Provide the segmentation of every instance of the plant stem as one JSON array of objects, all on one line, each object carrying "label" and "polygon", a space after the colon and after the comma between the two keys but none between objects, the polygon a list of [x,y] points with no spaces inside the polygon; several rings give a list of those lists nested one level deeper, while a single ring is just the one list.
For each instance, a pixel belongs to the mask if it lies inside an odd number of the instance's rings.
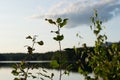
[{"label": "plant stem", "polygon": [[25,80],[27,80],[28,74],[27,76],[28,71],[28,67],[27,70],[27,72],[25,72]]},{"label": "plant stem", "polygon": [[[62,64],[61,66],[62,62],[62,58],[61,45],[61,41],[58,41],[59,45],[59,51],[60,55],[59,62],[60,62],[59,67],[60,72],[59,76],[59,80],[61,80],[62,76]],[[60,35],[60,26],[58,24],[58,35]]]},{"label": "plant stem", "polygon": [[62,65],[61,67],[62,57],[61,46],[61,42],[59,40],[59,44],[60,52],[59,50],[60,54],[60,62],[59,66],[60,72],[59,80],[61,80],[62,74],[62,69],[61,71]]}]

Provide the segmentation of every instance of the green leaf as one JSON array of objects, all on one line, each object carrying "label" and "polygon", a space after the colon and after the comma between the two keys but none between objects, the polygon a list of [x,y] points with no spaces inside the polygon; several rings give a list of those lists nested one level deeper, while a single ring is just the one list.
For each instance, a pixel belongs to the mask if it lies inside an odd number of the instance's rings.
[{"label": "green leaf", "polygon": [[44,42],[42,41],[36,42],[40,45],[44,45]]},{"label": "green leaf", "polygon": [[60,19],[59,17],[56,22],[59,23],[63,22],[62,21],[61,17]]},{"label": "green leaf", "polygon": [[21,71],[25,72],[24,71],[25,67],[26,69],[25,65],[25,61],[21,61],[20,65],[21,67]]},{"label": "green leaf", "polygon": [[56,23],[51,19],[44,19],[46,20],[51,24],[55,24],[56,26]]},{"label": "green leaf", "polygon": [[98,35],[99,31],[98,30],[94,30],[94,34],[97,35]]},{"label": "green leaf", "polygon": [[61,24],[60,22],[60,28],[61,28],[67,24],[67,19],[68,21],[67,17],[66,20],[65,18]]},{"label": "green leaf", "polygon": [[51,78],[53,78],[54,74],[55,73],[51,73]]},{"label": "green leaf", "polygon": [[65,70],[64,72],[65,76],[66,74],[69,75],[69,71]]},{"label": "green leaf", "polygon": [[38,78],[36,76],[32,75],[33,80],[34,78]]},{"label": "green leaf", "polygon": [[59,66],[58,62],[55,60],[54,60],[49,64],[54,68],[58,68]]},{"label": "green leaf", "polygon": [[90,26],[91,31],[92,30],[92,26]]},{"label": "green leaf", "polygon": [[100,21],[101,26],[102,25],[102,21]]},{"label": "green leaf", "polygon": [[41,78],[39,79],[43,80],[45,79]]},{"label": "green leaf", "polygon": [[78,53],[78,49],[74,46],[73,48],[76,54]]},{"label": "green leaf", "polygon": [[14,80],[21,80],[18,78],[14,78]]},{"label": "green leaf", "polygon": [[76,35],[78,38],[79,34],[79,33],[77,33]]},{"label": "green leaf", "polygon": [[105,40],[107,40],[107,36],[105,34],[104,36]]},{"label": "green leaf", "polygon": [[47,71],[43,69],[43,72],[47,73]]},{"label": "green leaf", "polygon": [[32,54],[34,49],[29,46],[26,48],[28,49],[28,53],[31,54]]},{"label": "green leaf", "polygon": [[12,66],[16,71],[17,69],[17,64],[16,64]]},{"label": "green leaf", "polygon": [[56,34],[59,34],[59,31],[55,31]]},{"label": "green leaf", "polygon": [[31,74],[33,73],[29,73],[27,74]]},{"label": "green leaf", "polygon": [[69,64],[66,69],[69,71],[73,68],[73,64]]},{"label": "green leaf", "polygon": [[79,73],[83,73],[84,72],[79,66],[78,71]]},{"label": "green leaf", "polygon": [[20,63],[21,65],[25,65],[25,61],[21,61]]},{"label": "green leaf", "polygon": [[52,38],[57,41],[61,41],[65,38],[64,37],[63,35],[57,35],[57,37]]},{"label": "green leaf", "polygon": [[98,17],[97,10],[94,10],[94,17]]},{"label": "green leaf", "polygon": [[32,39],[32,37],[31,36],[27,36],[26,39]]},{"label": "green leaf", "polygon": [[94,17],[91,17],[92,23],[94,23],[95,19],[94,21]]},{"label": "green leaf", "polygon": [[18,76],[20,74],[16,71],[18,70],[14,70],[11,72],[14,76]]},{"label": "green leaf", "polygon": [[58,41],[57,37],[53,37],[54,40]]}]

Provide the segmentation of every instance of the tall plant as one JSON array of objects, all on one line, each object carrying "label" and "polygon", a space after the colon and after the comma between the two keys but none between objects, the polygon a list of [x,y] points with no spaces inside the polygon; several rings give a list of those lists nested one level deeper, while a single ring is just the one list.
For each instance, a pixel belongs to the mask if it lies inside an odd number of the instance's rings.
[{"label": "tall plant", "polygon": [[119,80],[120,78],[120,43],[113,44],[109,45],[106,44],[107,36],[104,34],[102,34],[102,30],[104,29],[104,26],[102,26],[102,22],[99,18],[98,15],[97,10],[95,10],[94,15],[95,16],[91,17],[91,20],[93,24],[94,25],[90,26],[90,27],[95,35],[96,37],[95,46],[93,50],[94,51],[89,51],[85,46],[86,50],[87,56],[86,58],[88,59],[87,62],[89,66],[89,68],[90,66],[94,75],[94,77],[89,76],[89,72],[84,70],[81,65],[78,70],[79,70],[79,72],[83,74],[84,76],[85,74],[85,79],[90,80],[101,80],[99,79],[108,80]]},{"label": "tall plant", "polygon": [[102,21],[99,19],[97,11],[95,9],[94,17],[90,18],[92,19],[93,27],[90,28],[93,28],[93,32],[96,36],[95,46],[94,50],[94,54],[92,55],[91,56],[90,64],[89,64],[91,67],[95,75],[95,80],[99,80],[97,79],[101,78],[105,80],[119,80],[120,78],[120,72],[119,74],[120,68],[120,45],[119,43],[110,45],[105,44],[105,42],[107,38],[107,36],[103,34],[101,34],[102,28],[103,30]]},{"label": "tall plant", "polygon": [[[16,80],[26,80],[29,78],[27,77],[32,77],[33,79],[37,77],[30,72],[28,71],[31,69],[37,68],[33,65],[32,65],[28,62],[26,62],[27,56],[25,59],[20,62],[20,64],[17,64],[13,65],[14,70],[13,68],[12,73],[14,76],[17,76],[13,79]],[[32,41],[32,45],[31,46],[27,45],[26,46],[28,51],[28,55],[30,55],[27,57],[32,58],[33,51],[35,50],[34,45],[37,44],[42,46],[44,44],[43,41],[36,41],[36,37],[38,37],[36,35],[32,37],[30,36],[26,37],[26,39],[30,39]]]},{"label": "tall plant", "polygon": [[62,53],[61,46],[62,48],[61,43],[61,42],[64,38],[64,36],[65,35],[61,34],[61,28],[62,28],[67,24],[67,20],[69,19],[64,19],[62,20],[61,18],[57,18],[57,20],[55,21],[51,19],[44,19],[47,21],[51,24],[55,25],[57,28],[57,30],[55,31],[51,31],[51,32],[56,34],[55,38],[54,36],[53,39],[58,42],[59,48],[59,54],[60,54],[59,58],[59,62],[58,63],[55,59],[51,64],[55,67],[59,67],[60,72],[59,79],[60,80],[61,80],[62,76],[62,56],[63,58]]}]

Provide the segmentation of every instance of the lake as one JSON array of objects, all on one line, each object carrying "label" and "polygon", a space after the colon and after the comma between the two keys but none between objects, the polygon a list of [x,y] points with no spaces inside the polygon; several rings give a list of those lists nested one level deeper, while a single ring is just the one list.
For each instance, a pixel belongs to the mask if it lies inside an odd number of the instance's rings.
[{"label": "lake", "polygon": [[[4,66],[1,66],[0,69],[0,80],[14,80],[14,77],[16,77],[12,75],[11,72],[13,69],[12,68],[7,66],[8,67]],[[62,80],[84,80],[84,77],[78,73],[76,72],[70,72],[70,74],[68,75],[64,75],[62,76]],[[38,75],[39,72],[44,73],[43,70],[43,68],[38,68],[40,69],[34,69],[29,71],[31,72],[38,77],[34,79],[30,78],[27,80],[41,80],[40,77],[41,77],[45,80],[51,80],[40,75]],[[54,74],[53,80],[59,80],[59,71],[55,69],[46,69],[45,67],[46,72],[47,70],[47,75],[51,75],[51,73],[55,73]],[[0,64],[4,64],[3,63],[7,64],[7,62],[7,61],[2,61],[4,62],[0,61]],[[47,62],[48,64],[48,61],[43,61],[45,62],[40,61],[36,63],[43,63]],[[15,60],[14,62],[10,61],[9,60],[8,63],[15,63]],[[35,63],[35,61],[32,61],[32,63]],[[19,61],[16,62],[19,63]]]}]

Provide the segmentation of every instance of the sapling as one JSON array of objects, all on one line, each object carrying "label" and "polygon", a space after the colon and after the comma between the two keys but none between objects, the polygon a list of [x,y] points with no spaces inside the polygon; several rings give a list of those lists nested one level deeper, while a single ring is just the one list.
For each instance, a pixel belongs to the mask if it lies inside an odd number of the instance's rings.
[{"label": "sapling", "polygon": [[[16,76],[14,79],[15,80],[26,80],[29,78],[27,77],[32,77],[33,79],[36,78],[38,78],[30,72],[29,73],[30,68],[31,70],[35,68],[34,66],[29,63],[31,62],[26,62],[26,58],[27,59],[26,57],[24,60],[19,63],[21,64],[17,64],[13,65],[14,70],[13,68],[12,73],[15,77]],[[35,44],[37,44],[41,46],[45,43],[42,41],[36,41],[36,37],[38,37],[36,35],[32,37],[31,36],[27,36],[26,39],[30,39],[32,41],[32,45],[31,46],[27,45],[24,47],[27,47],[28,53],[28,55],[31,55],[28,57],[32,58],[33,51],[36,50],[34,48]]]},{"label": "sapling", "polygon": [[61,18],[57,18],[57,20],[55,21],[51,19],[44,19],[47,21],[51,24],[55,25],[57,29],[56,31],[51,31],[51,32],[56,34],[55,38],[54,36],[53,39],[58,42],[59,48],[59,52],[60,56],[59,57],[59,61],[54,60],[51,64],[54,64],[51,66],[58,67],[59,67],[60,75],[59,76],[59,80],[63,79],[62,78],[62,63],[63,63],[62,59],[63,55],[62,57],[62,51],[61,46],[62,48],[61,43],[61,42],[64,38],[64,36],[65,35],[61,34],[61,28],[63,28],[67,23],[68,18],[67,20],[67,18],[62,20]]}]

